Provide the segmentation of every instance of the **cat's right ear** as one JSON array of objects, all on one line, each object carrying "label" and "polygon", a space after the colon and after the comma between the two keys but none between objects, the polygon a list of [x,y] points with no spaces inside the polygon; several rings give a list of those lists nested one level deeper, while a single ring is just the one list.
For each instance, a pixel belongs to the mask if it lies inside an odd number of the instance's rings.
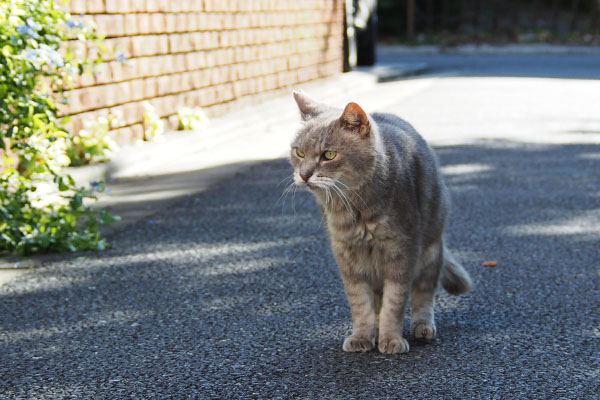
[{"label": "cat's right ear", "polygon": [[294,98],[298,106],[303,120],[307,120],[316,116],[322,113],[323,109],[323,105],[311,99],[303,90],[293,91]]},{"label": "cat's right ear", "polygon": [[344,128],[350,131],[358,133],[362,137],[367,137],[371,130],[369,119],[366,113],[358,104],[351,102],[345,108],[340,119]]}]

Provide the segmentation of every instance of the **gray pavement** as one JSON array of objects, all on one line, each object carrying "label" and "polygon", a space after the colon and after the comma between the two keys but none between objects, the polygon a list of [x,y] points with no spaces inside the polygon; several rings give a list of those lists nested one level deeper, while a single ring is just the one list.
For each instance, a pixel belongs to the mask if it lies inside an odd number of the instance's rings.
[{"label": "gray pavement", "polygon": [[[216,179],[196,192],[200,171],[171,171],[163,176],[164,192],[188,188],[134,223],[111,233],[115,248],[105,252],[52,257],[38,267],[0,287],[0,398],[435,398],[538,398],[593,399],[600,392],[600,244],[600,80],[549,78],[536,70],[537,59],[524,57],[521,63],[526,74],[505,76],[502,63],[487,64],[484,73],[457,74],[452,61],[431,75],[380,84],[352,94],[352,99],[370,110],[393,111],[411,121],[435,147],[453,197],[453,210],[448,231],[449,245],[473,276],[476,286],[470,294],[458,298],[439,292],[437,310],[438,338],[430,345],[409,340],[412,350],[405,355],[345,354],[340,347],[351,327],[349,311],[316,205],[307,192],[280,198],[291,167],[277,155],[285,152],[285,141],[255,139],[252,164],[239,160],[211,169],[229,168],[228,180]],[[240,135],[197,154],[213,157],[224,151],[250,151]],[[291,119],[281,117],[260,128],[290,136]],[[131,191],[157,181],[132,174],[121,185]],[[570,55],[561,55],[559,73],[569,76]],[[133,207],[145,208],[152,199],[128,197]],[[482,267],[483,260],[498,260],[496,268]],[[271,157],[258,157],[265,146]],[[346,102],[342,95],[332,101]]]}]

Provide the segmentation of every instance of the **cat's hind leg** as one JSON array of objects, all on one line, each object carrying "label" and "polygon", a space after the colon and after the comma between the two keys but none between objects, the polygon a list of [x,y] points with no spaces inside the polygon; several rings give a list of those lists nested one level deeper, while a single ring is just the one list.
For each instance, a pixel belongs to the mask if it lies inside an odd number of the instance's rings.
[{"label": "cat's hind leg", "polygon": [[436,328],[434,318],[434,306],[435,302],[434,298],[437,287],[441,269],[443,265],[443,244],[441,239],[425,249],[421,257],[419,270],[417,275],[413,281],[411,293],[411,311],[412,315],[410,329],[412,335],[418,339],[430,340],[434,338],[436,333]]}]

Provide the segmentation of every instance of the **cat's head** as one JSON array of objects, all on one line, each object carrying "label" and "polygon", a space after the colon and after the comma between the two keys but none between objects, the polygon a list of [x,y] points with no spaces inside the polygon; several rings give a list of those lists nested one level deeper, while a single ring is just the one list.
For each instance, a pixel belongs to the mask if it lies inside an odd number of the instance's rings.
[{"label": "cat's head", "polygon": [[294,182],[299,186],[305,186],[312,190],[326,189],[337,185],[339,189],[350,188],[358,188],[372,177],[378,154],[377,147],[379,138],[374,123],[357,103],[349,103],[343,111],[324,105],[313,100],[300,90],[293,93],[303,120],[303,124],[291,146],[291,162],[294,168]]}]

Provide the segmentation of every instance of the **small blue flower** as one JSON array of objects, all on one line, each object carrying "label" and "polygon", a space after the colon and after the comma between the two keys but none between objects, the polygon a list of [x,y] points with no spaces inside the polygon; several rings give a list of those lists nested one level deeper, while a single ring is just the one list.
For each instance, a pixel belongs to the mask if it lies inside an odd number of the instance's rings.
[{"label": "small blue flower", "polygon": [[21,35],[32,37],[34,39],[39,39],[39,36],[37,32],[29,26],[27,25],[21,25],[16,28],[17,33]]},{"label": "small blue flower", "polygon": [[33,29],[33,30],[38,31],[42,29],[42,25],[38,23],[30,17],[30,18],[27,19],[27,25]]},{"label": "small blue flower", "polygon": [[30,49],[23,53],[23,57],[32,62],[38,64],[47,64],[53,67],[64,67],[64,61],[61,55],[56,50],[49,46],[44,44],[41,44],[39,49]]},{"label": "small blue flower", "polygon": [[36,61],[37,57],[38,57],[39,51],[36,49],[32,49],[25,52],[24,55],[25,58],[30,61]]},{"label": "small blue flower", "polygon": [[21,25],[16,28],[17,33],[18,33],[21,35],[28,35],[28,33],[30,30],[30,28],[26,25]]},{"label": "small blue flower", "polygon": [[85,26],[83,21],[79,20],[74,20],[70,19],[72,20],[67,20],[65,23],[68,28],[73,29],[83,29]]},{"label": "small blue flower", "polygon": [[117,52],[116,56],[116,60],[123,64],[127,63],[127,59],[124,53],[122,52]]},{"label": "small blue flower", "polygon": [[92,181],[91,180],[90,185],[92,192],[96,191],[101,192],[102,192],[104,188],[104,184],[102,182]]}]

